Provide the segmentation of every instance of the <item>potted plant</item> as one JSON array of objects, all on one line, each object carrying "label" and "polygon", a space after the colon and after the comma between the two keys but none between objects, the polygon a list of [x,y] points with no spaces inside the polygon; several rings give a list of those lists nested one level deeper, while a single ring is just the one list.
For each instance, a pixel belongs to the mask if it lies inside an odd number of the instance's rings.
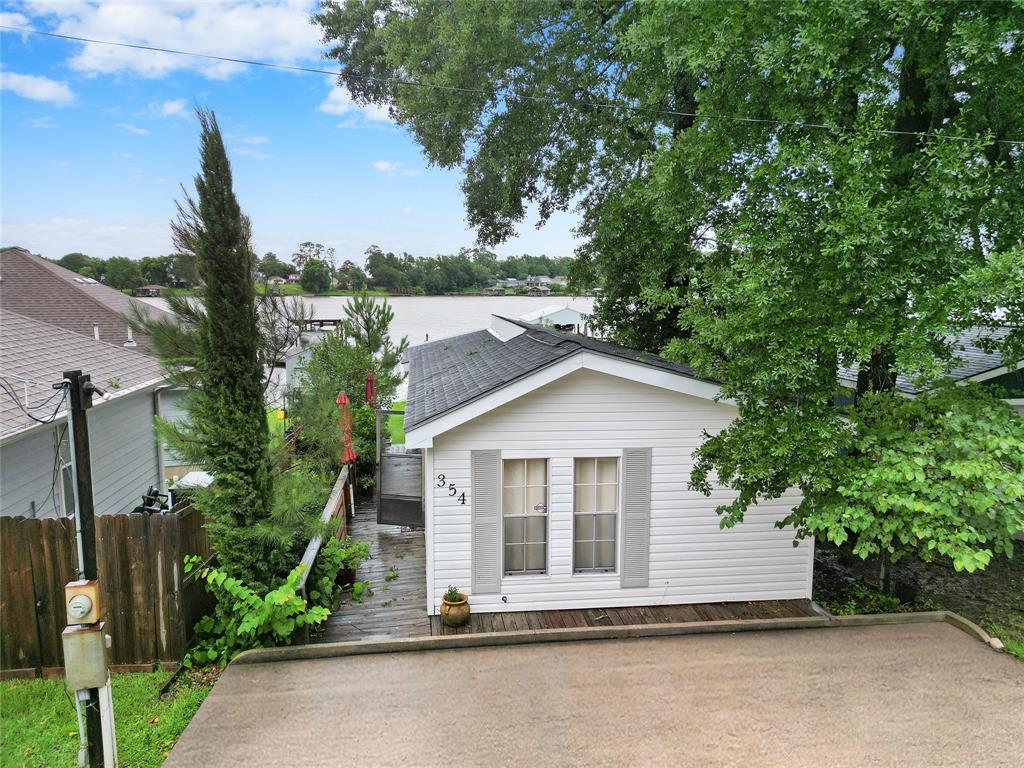
[{"label": "potted plant", "polygon": [[443,621],[448,627],[456,628],[464,625],[468,622],[470,615],[470,608],[467,595],[459,591],[457,587],[450,585],[443,596],[440,612]]},{"label": "potted plant", "polygon": [[339,552],[341,564],[336,577],[336,583],[340,586],[346,586],[354,584],[357,579],[357,571],[361,563],[370,556],[370,544],[366,541],[354,541],[347,536],[340,540]]}]

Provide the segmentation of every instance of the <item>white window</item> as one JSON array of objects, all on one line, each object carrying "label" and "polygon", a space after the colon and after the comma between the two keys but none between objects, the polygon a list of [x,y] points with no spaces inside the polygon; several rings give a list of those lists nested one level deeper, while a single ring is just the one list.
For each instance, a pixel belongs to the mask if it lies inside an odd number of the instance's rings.
[{"label": "white window", "polygon": [[576,458],[574,464],[574,572],[610,572],[616,569],[617,518],[619,499],[619,474],[617,458]]},{"label": "white window", "polygon": [[66,428],[62,432],[58,430],[57,436],[58,444],[57,464],[55,481],[60,503],[60,514],[69,517],[74,516],[75,508],[75,479],[71,459],[71,449]]},{"label": "white window", "polygon": [[505,459],[502,464],[503,488],[502,501],[504,545],[504,574],[543,573],[547,571],[548,510],[548,459]]}]

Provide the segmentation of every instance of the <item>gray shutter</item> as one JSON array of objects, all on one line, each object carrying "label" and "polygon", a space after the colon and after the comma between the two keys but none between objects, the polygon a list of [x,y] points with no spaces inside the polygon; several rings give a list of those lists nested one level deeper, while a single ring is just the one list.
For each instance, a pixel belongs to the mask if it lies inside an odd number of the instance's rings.
[{"label": "gray shutter", "polygon": [[636,449],[623,450],[623,559],[621,577],[622,588],[637,587],[647,587],[649,583],[650,540],[651,482],[652,449],[648,448]]},{"label": "gray shutter", "polygon": [[497,450],[471,451],[471,567],[472,579],[471,590],[473,595],[499,593],[501,584],[501,554],[500,456]]}]

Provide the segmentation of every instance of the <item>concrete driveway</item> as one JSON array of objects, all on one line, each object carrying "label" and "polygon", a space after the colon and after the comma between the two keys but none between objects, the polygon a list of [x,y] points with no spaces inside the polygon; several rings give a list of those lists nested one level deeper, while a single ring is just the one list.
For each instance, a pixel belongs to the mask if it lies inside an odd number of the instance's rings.
[{"label": "concrete driveway", "polygon": [[1024,748],[1024,665],[991,649],[948,624],[929,624],[760,632],[436,651],[229,666],[175,748],[165,766],[517,766],[930,766],[1020,766]]}]

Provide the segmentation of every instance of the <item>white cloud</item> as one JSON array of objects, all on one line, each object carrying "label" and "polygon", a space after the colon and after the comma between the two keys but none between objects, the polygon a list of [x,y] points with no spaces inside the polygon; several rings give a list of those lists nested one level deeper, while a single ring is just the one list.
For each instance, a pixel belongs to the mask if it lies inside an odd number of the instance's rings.
[{"label": "white cloud", "polygon": [[266,137],[256,135],[258,136],[251,136],[238,139],[241,143],[253,146],[266,144],[270,142],[270,139]]},{"label": "white cloud", "polygon": [[34,128],[44,129],[56,127],[57,124],[53,117],[49,116],[43,116],[41,117],[28,120],[28,125]]},{"label": "white cloud", "polygon": [[161,104],[152,104],[150,110],[162,117],[168,117],[172,116],[179,117],[188,117],[185,107],[187,101],[183,98],[165,101]]},{"label": "white cloud", "polygon": [[9,90],[24,98],[64,105],[74,102],[75,96],[66,83],[41,76],[20,74],[0,69],[0,89]]},{"label": "white cloud", "polygon": [[114,126],[125,131],[139,135],[149,135],[149,130],[130,123],[119,123]]},{"label": "white cloud", "polygon": [[5,242],[21,245],[34,253],[56,257],[72,251],[80,251],[105,258],[116,255],[124,255],[133,258],[171,252],[170,231],[166,219],[143,220],[97,219],[72,217],[34,218],[17,218],[5,217],[2,222]]},{"label": "white cloud", "polygon": [[[19,27],[25,29],[34,29],[29,19],[23,14],[15,12],[0,12],[0,25],[12,27]],[[28,36],[24,33],[20,33],[23,39]]]},{"label": "white cloud", "polygon": [[371,167],[378,171],[390,177],[400,176],[398,175],[409,177],[418,175],[418,170],[403,167],[401,163],[396,161],[378,160],[371,163]]},{"label": "white cloud", "polygon": [[[318,107],[319,111],[332,115],[346,115],[361,116],[365,121],[382,122],[392,122],[387,108],[376,105],[361,105],[355,102],[346,88],[337,84],[336,78],[329,76],[327,82],[331,89],[325,99]],[[343,128],[359,127],[359,124],[348,121],[344,121],[338,125]]]},{"label": "white cloud", "polygon": [[411,207],[407,206],[407,207],[402,208],[402,213],[406,215],[408,215],[412,214],[414,210],[413,207]]},{"label": "white cloud", "polygon": [[251,157],[258,160],[270,159],[271,155],[260,150],[250,147],[237,147],[232,150],[233,154]]},{"label": "white cloud", "polygon": [[[217,3],[206,0],[182,0],[178,2],[118,2],[103,0],[95,3],[34,3],[33,9],[58,20],[57,33],[243,59],[257,58],[277,63],[318,60],[320,46],[319,29],[308,21],[317,4],[314,0],[223,0]],[[84,43],[68,62],[74,69],[91,74],[130,73],[149,78],[160,78],[176,71],[196,71],[211,79],[227,79],[245,70],[247,65],[158,52]]]}]

